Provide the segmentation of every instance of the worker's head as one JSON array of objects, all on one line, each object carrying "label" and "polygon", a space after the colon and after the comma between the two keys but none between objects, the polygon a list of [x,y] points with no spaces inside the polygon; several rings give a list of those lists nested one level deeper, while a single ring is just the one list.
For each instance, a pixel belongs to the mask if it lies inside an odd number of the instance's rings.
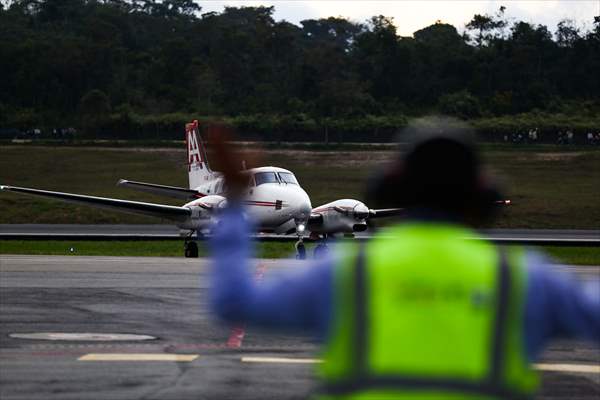
[{"label": "worker's head", "polygon": [[409,209],[425,209],[440,213],[465,222],[477,223],[492,216],[496,201],[500,199],[499,192],[482,170],[481,162],[478,156],[470,130],[454,120],[436,118],[418,122],[403,132],[402,137],[407,142],[401,149],[398,156],[375,180],[369,191],[370,202],[385,207],[403,207]]}]

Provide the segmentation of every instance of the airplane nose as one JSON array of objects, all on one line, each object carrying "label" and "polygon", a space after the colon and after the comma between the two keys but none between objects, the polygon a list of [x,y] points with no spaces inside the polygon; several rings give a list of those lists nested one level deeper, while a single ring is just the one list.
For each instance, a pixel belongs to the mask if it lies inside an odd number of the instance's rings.
[{"label": "airplane nose", "polygon": [[306,195],[302,202],[301,201],[300,209],[301,213],[305,214],[308,218],[309,217],[312,211],[312,208],[310,200],[307,195]]},{"label": "airplane nose", "polygon": [[297,218],[304,219],[308,219],[312,211],[312,207],[311,202],[309,197],[303,189],[299,188],[298,198],[296,204],[297,204],[296,208],[296,212]]}]

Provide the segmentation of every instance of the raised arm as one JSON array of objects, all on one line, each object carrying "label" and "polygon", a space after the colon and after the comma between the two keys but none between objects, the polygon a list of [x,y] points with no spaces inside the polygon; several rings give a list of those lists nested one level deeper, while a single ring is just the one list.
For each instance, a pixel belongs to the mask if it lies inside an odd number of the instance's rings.
[{"label": "raised arm", "polygon": [[[286,271],[275,279],[267,279],[261,283],[255,283],[250,258],[253,254],[253,247],[249,237],[249,223],[245,220],[240,207],[235,207],[224,212],[214,235],[210,242],[213,260],[210,304],[213,312],[223,320],[234,323],[246,323],[265,327],[307,331],[321,339],[325,335],[331,307],[331,261],[327,259],[319,261],[306,261],[306,265],[299,270],[294,266],[297,270]],[[287,261],[282,258],[282,265]]]},{"label": "raised arm", "polygon": [[559,271],[544,257],[536,253],[529,253],[527,258],[529,275],[526,301],[525,324],[525,337],[527,353],[530,360],[534,361],[538,357],[546,343],[551,339],[568,338],[590,340],[600,345],[600,277],[592,281],[584,282],[578,280],[570,274],[564,271]]}]

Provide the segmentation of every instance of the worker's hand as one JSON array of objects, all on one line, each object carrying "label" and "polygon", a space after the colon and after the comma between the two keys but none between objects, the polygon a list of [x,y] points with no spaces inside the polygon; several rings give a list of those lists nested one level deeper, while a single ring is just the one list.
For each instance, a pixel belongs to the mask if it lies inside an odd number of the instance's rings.
[{"label": "worker's hand", "polygon": [[258,153],[252,155],[248,153],[242,153],[235,148],[231,143],[233,136],[229,127],[221,124],[214,124],[209,127],[209,147],[214,151],[214,161],[215,169],[222,173],[226,184],[227,190],[226,195],[229,201],[237,202],[245,193],[248,188],[248,184],[250,177],[243,171],[245,163],[249,167],[256,165],[256,162]]}]

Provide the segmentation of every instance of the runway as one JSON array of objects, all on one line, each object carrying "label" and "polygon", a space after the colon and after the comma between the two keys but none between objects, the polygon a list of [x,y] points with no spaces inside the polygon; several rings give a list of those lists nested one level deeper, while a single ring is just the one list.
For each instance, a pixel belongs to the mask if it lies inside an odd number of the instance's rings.
[{"label": "runway", "polygon": [[[175,225],[159,224],[139,224],[135,225],[123,224],[88,225],[84,224],[0,224],[0,239],[78,240],[181,240],[180,230]],[[589,246],[600,246],[600,230],[533,229],[492,229],[482,231],[480,236],[504,243],[519,243],[527,245]],[[284,236],[280,235],[258,234],[254,237],[260,240],[288,240],[295,241],[296,237],[292,235]],[[372,235],[371,231],[355,233],[357,239],[369,239]]]},{"label": "runway", "polygon": [[[278,333],[265,333],[250,327],[225,326],[212,319],[207,310],[208,268],[206,259],[127,257],[65,257],[0,255],[0,396],[1,400],[18,399],[183,399],[192,398],[295,399],[306,398],[315,387],[313,372],[319,361],[316,344],[308,337]],[[597,399],[600,395],[600,348],[581,342],[562,341],[553,343],[540,361],[545,372],[541,399]],[[143,341],[50,341],[13,338],[10,334],[35,332],[127,334],[150,335],[158,339]],[[281,272],[302,267],[302,262],[293,260],[255,260],[266,280]],[[564,267],[586,280],[599,279],[600,267]]]}]

